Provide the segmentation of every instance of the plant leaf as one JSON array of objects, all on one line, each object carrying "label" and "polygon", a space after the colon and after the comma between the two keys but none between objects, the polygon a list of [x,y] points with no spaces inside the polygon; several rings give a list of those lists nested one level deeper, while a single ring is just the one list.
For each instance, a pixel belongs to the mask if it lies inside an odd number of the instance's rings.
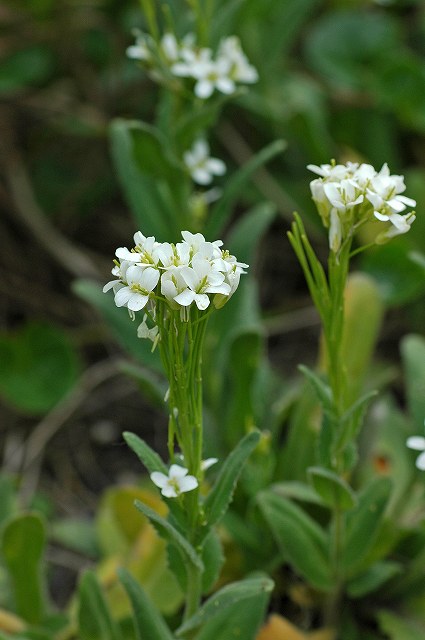
[{"label": "plant leaf", "polygon": [[78,593],[78,619],[79,635],[82,640],[122,640],[121,634],[117,625],[112,618],[108,605],[103,594],[96,575],[91,571],[86,571],[81,577]]},{"label": "plant leaf", "polygon": [[139,583],[133,577],[129,572],[122,568],[118,570],[119,578],[127,593],[131,603],[134,615],[134,623],[137,640],[144,640],[149,638],[149,640],[173,640],[174,636],[169,629],[160,613],[154,606]]},{"label": "plant leaf", "polygon": [[140,126],[140,121],[127,121],[120,119],[112,120],[110,127],[111,153],[125,197],[132,212],[136,223],[146,236],[153,235],[158,239],[167,239],[170,234],[170,228],[169,221],[173,214],[169,210],[169,204],[162,194],[154,177],[142,172],[134,157],[133,150],[132,128]]},{"label": "plant leaf", "polygon": [[157,453],[143,440],[135,434],[131,432],[124,432],[123,437],[127,444],[139,458],[146,468],[149,474],[158,471],[168,475],[168,468]]},{"label": "plant leaf", "polygon": [[1,543],[2,554],[10,577],[15,604],[17,614],[28,622],[33,623],[39,623],[46,612],[45,587],[41,570],[41,563],[46,543],[45,525],[39,515],[33,514],[23,514],[16,516],[7,523],[3,531]]},{"label": "plant leaf", "polygon": [[266,577],[256,577],[229,584],[224,587],[210,597],[191,618],[182,624],[175,634],[179,637],[207,622],[211,619],[243,600],[257,596],[262,593],[270,593],[273,589],[274,585],[273,581]]},{"label": "plant leaf", "polygon": [[400,563],[391,561],[381,561],[372,566],[363,573],[357,576],[347,584],[347,592],[351,598],[357,598],[362,597],[374,591],[380,587],[386,582],[403,571],[403,567]]},{"label": "plant leaf", "polygon": [[135,503],[136,507],[148,518],[155,527],[160,535],[177,548],[185,564],[190,564],[200,571],[203,571],[203,565],[202,561],[194,548],[172,524],[163,518],[148,506],[136,499]]},{"label": "plant leaf", "polygon": [[258,504],[275,538],[277,543],[285,557],[308,582],[321,591],[326,591],[332,587],[332,582],[328,558],[328,538],[324,530],[309,516],[299,507],[281,496],[267,489],[258,495]]},{"label": "plant leaf", "polygon": [[233,206],[242,192],[245,185],[251,176],[257,169],[286,148],[286,143],[282,140],[277,140],[265,147],[252,158],[233,175],[228,181],[220,199],[211,212],[209,220],[206,226],[205,233],[206,237],[218,237],[222,231],[232,212]]},{"label": "plant leaf", "polygon": [[354,575],[362,565],[364,559],[374,542],[382,525],[384,513],[392,490],[392,481],[388,478],[378,478],[370,483],[359,497],[358,505],[346,515],[344,549],[342,555],[342,564],[347,575]]},{"label": "plant leaf", "polygon": [[345,481],[332,471],[321,467],[310,467],[307,471],[309,479],[315,490],[321,497],[324,503],[331,508],[336,508],[348,510],[354,507],[357,503],[357,498],[353,490]]},{"label": "plant leaf", "polygon": [[225,513],[232,498],[236,485],[238,479],[244,464],[249,456],[255,448],[260,438],[260,433],[257,431],[252,431],[243,438],[229,455],[223,464],[218,476],[212,489],[206,498],[204,507],[206,520],[207,524],[205,533],[222,518]]},{"label": "plant leaf", "polygon": [[403,358],[406,383],[406,388],[409,411],[417,429],[419,429],[422,434],[425,420],[425,339],[421,336],[412,334],[404,337],[401,344],[401,351]]}]

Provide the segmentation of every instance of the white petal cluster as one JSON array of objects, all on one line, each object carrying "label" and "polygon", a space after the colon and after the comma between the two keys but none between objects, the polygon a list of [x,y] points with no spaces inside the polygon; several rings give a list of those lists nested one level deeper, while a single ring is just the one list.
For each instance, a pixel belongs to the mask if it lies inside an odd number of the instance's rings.
[{"label": "white petal cluster", "polygon": [[210,151],[208,143],[203,138],[196,140],[191,149],[183,154],[183,160],[194,182],[200,185],[207,185],[211,183],[214,176],[224,175],[226,171],[226,166],[221,159],[210,157]]},{"label": "white petal cluster", "polygon": [[383,222],[389,223],[384,231],[377,236],[376,243],[384,242],[390,238],[407,232],[415,219],[415,214],[411,212],[401,215],[405,209],[416,205],[415,200],[402,195],[405,190],[404,177],[399,175],[391,175],[386,162],[378,173],[372,165],[347,162],[345,165],[339,164],[308,165],[307,168],[319,176],[310,183],[311,193],[324,224],[329,230],[329,244],[334,253],[338,251],[344,239],[365,221],[374,219]]},{"label": "white petal cluster", "polygon": [[232,36],[224,39],[220,42],[216,55],[211,48],[197,46],[194,34],[189,33],[179,42],[173,33],[164,34],[158,47],[149,35],[136,31],[136,43],[127,49],[127,55],[131,58],[141,61],[149,68],[153,70],[152,76],[157,79],[161,74],[158,67],[160,63],[166,65],[170,73],[175,77],[192,79],[194,94],[201,99],[207,99],[216,91],[229,95],[235,92],[238,84],[246,84],[255,83],[258,79],[258,74],[256,70],[249,62],[241,47],[239,38]]},{"label": "white petal cluster", "polygon": [[419,455],[416,460],[416,467],[421,470],[425,470],[425,437],[421,436],[412,436],[408,438],[406,443],[408,448],[412,449],[416,451],[422,451]]},{"label": "white petal cluster", "polygon": [[193,476],[188,474],[188,469],[176,464],[170,466],[168,476],[161,472],[155,472],[151,473],[150,477],[152,481],[161,491],[162,495],[168,498],[174,498],[185,492],[191,491],[198,487],[198,480]]},{"label": "white petal cluster", "polygon": [[[134,236],[135,246],[130,250],[123,246],[116,250],[116,259],[112,274],[116,277],[103,287],[104,293],[112,289],[114,293],[115,304],[119,307],[126,306],[131,314],[145,308],[149,310],[151,317],[155,319],[155,308],[157,301],[164,301],[173,309],[186,310],[194,304],[201,311],[207,309],[212,301],[217,308],[221,307],[237,289],[241,275],[246,273],[247,264],[240,262],[226,250],[222,249],[222,241],[208,242],[202,234],[182,231],[182,242],[174,244],[166,242],[162,243],[157,242],[154,237],[146,237],[139,231]],[[149,328],[146,314],[138,330],[138,335],[149,339],[155,342],[157,338],[157,328]]]}]

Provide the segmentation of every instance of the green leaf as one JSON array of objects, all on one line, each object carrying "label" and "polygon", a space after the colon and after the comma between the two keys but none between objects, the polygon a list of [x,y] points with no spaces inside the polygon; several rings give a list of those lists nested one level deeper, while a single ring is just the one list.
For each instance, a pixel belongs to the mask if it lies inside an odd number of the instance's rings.
[{"label": "green leaf", "polygon": [[27,86],[39,85],[47,81],[54,71],[55,63],[53,52],[43,45],[36,45],[28,48],[17,51],[1,62],[0,69],[0,94],[8,94],[18,90],[22,90]]},{"label": "green leaf", "polygon": [[103,316],[117,341],[133,358],[135,358],[145,366],[162,374],[162,367],[158,351],[151,352],[152,343],[147,340],[143,340],[137,337],[137,328],[134,323],[129,319],[127,309],[117,308],[111,295],[103,293],[101,285],[92,281],[80,279],[73,282],[72,288],[75,293],[95,307]]},{"label": "green leaf", "polygon": [[425,419],[425,340],[422,336],[416,335],[409,335],[403,338],[401,345],[401,351],[403,359],[405,375],[407,399],[410,415],[414,422],[416,428],[422,433]]},{"label": "green leaf", "polygon": [[118,575],[127,593],[131,603],[134,614],[134,623],[137,640],[173,640],[174,637],[167,626],[159,611],[155,608],[138,582],[133,578],[129,572],[122,568],[118,570]]},{"label": "green leaf", "polygon": [[261,332],[254,330],[239,333],[233,340],[229,346],[226,371],[222,378],[222,398],[220,403],[223,408],[221,420],[224,437],[229,448],[233,447],[240,439],[246,430],[246,425],[255,424],[253,400],[253,391],[260,364],[261,357],[264,353],[264,340]]},{"label": "green leaf", "polygon": [[248,180],[255,171],[275,156],[282,152],[286,147],[286,143],[280,139],[266,146],[266,147],[259,152],[234,174],[227,182],[222,195],[220,199],[211,212],[209,220],[206,226],[205,233],[206,237],[218,237],[231,216],[232,209],[237,200],[240,196]]},{"label": "green leaf", "polygon": [[146,236],[153,235],[160,240],[168,240],[170,233],[169,222],[172,217],[172,212],[169,207],[169,203],[161,191],[157,182],[153,176],[142,172],[133,154],[133,146],[132,129],[140,125],[139,121],[128,121],[117,119],[110,124],[111,153],[126,200],[132,211],[136,224]]},{"label": "green leaf", "polygon": [[380,610],[377,616],[380,630],[385,633],[390,640],[423,640],[425,632],[425,626],[423,621],[419,622],[415,620],[411,620],[405,616],[402,617],[387,610]]},{"label": "green leaf", "polygon": [[231,640],[235,639],[251,640],[255,640],[257,636],[259,627],[263,621],[266,611],[268,601],[270,596],[270,592],[264,591],[258,593],[251,598],[237,601],[231,606],[224,609],[214,617],[209,619],[196,636],[196,640]]},{"label": "green leaf", "polygon": [[284,556],[295,569],[299,573],[311,584],[316,588],[322,591],[326,591],[332,588],[332,581],[328,558],[329,552],[328,548],[329,542],[325,531],[309,516],[299,507],[281,496],[271,491],[264,491],[259,494],[258,499],[259,506]]},{"label": "green leaf", "polygon": [[369,484],[365,490],[359,496],[358,505],[346,515],[344,548],[342,555],[342,564],[346,573],[353,576],[360,569],[366,556],[376,539],[383,522],[384,513],[392,490],[392,481],[388,478],[377,478]]},{"label": "green leaf", "polygon": [[391,561],[383,561],[377,563],[355,578],[347,583],[347,592],[351,598],[360,598],[378,589],[386,582],[403,571],[403,566],[399,563]]},{"label": "green leaf", "polygon": [[383,55],[390,53],[394,48],[399,46],[397,24],[389,14],[367,11],[349,10],[327,12],[316,21],[305,42],[306,55],[310,65],[334,84],[351,89],[360,89],[364,87],[370,73],[370,67]]},{"label": "green leaf", "polygon": [[202,587],[203,593],[208,593],[213,587],[219,576],[222,567],[225,560],[221,540],[213,528],[204,540],[202,548],[202,559],[204,566],[204,571],[202,577]]},{"label": "green leaf", "polygon": [[37,514],[23,514],[15,517],[4,527],[1,544],[2,553],[9,575],[16,608],[16,613],[30,623],[39,623],[44,616],[46,609],[44,578],[42,574],[41,564],[46,543],[46,535],[44,523]]},{"label": "green leaf", "polygon": [[18,501],[16,481],[4,473],[0,474],[0,527],[10,518],[15,515],[18,509]]},{"label": "green leaf", "polygon": [[255,597],[262,593],[270,593],[273,589],[274,585],[273,581],[265,577],[259,578],[252,578],[229,584],[222,588],[208,599],[192,617],[181,625],[175,634],[179,637],[207,622],[211,619],[222,613],[236,604],[243,600]]},{"label": "green leaf", "polygon": [[191,565],[199,571],[203,571],[203,564],[201,559],[193,547],[174,526],[149,507],[136,499],[135,503],[136,507],[148,518],[157,530],[160,535],[173,545],[174,545],[179,552],[185,564]]},{"label": "green leaf", "polygon": [[129,432],[124,432],[123,437],[129,447],[133,450],[144,465],[149,473],[150,474],[156,471],[158,471],[168,475],[168,468],[157,453],[143,440],[133,433]]},{"label": "green leaf", "polygon": [[77,380],[80,368],[78,358],[73,346],[67,335],[60,329],[51,325],[40,323],[30,322],[14,333],[0,333],[0,395],[19,410],[32,415],[44,414],[56,405],[71,389]]},{"label": "green leaf", "polygon": [[78,620],[79,636],[81,640],[122,640],[121,634],[117,625],[113,619],[107,603],[95,574],[91,571],[86,571],[81,578],[78,591]]},{"label": "green leaf", "polygon": [[358,501],[352,488],[341,478],[333,472],[327,469],[319,467],[310,467],[307,471],[309,479],[315,490],[321,497],[324,503],[331,508],[336,509],[348,510],[354,507]]},{"label": "green leaf", "polygon": [[282,497],[309,503],[314,504],[323,505],[323,500],[310,485],[297,481],[288,481],[286,482],[281,482],[273,484],[270,488],[278,495],[281,495]]},{"label": "green leaf", "polygon": [[325,412],[331,417],[335,417],[335,408],[331,388],[315,373],[311,369],[304,365],[299,365],[299,369],[305,376],[313,386]]},{"label": "green leaf", "polygon": [[349,277],[344,294],[345,303],[344,310],[344,326],[341,353],[341,357],[345,366],[347,383],[348,403],[354,402],[362,392],[365,377],[379,333],[384,310],[383,302],[376,282],[368,274],[358,273],[353,273]]},{"label": "green leaf", "polygon": [[236,485],[244,464],[249,456],[255,448],[259,441],[261,434],[257,431],[252,431],[243,438],[229,455],[223,464],[213,487],[205,500],[204,508],[207,525],[206,532],[223,517],[233,496]]},{"label": "green leaf", "polygon": [[134,158],[143,174],[148,173],[158,179],[164,179],[168,178],[176,172],[183,173],[176,161],[171,157],[168,142],[158,129],[151,125],[140,121],[127,122],[128,130],[132,138]]},{"label": "green leaf", "polygon": [[227,238],[226,244],[231,252],[237,256],[238,261],[251,264],[255,257],[255,253],[262,238],[272,223],[276,216],[276,207],[274,204],[265,202],[254,207],[248,211],[238,220],[233,224]]}]

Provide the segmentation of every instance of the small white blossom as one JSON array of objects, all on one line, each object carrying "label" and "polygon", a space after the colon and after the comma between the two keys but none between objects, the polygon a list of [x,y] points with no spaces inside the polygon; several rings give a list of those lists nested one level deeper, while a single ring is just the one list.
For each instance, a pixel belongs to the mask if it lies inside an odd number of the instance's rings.
[{"label": "small white blossom", "polygon": [[219,59],[223,59],[230,63],[230,76],[233,81],[244,83],[254,83],[258,81],[258,72],[249,62],[241,47],[240,41],[237,36],[231,36],[224,39],[220,44],[218,51],[218,55]]},{"label": "small white blossom", "polygon": [[209,458],[202,461],[201,462],[201,470],[204,471],[205,471],[218,462],[218,458]]},{"label": "small white blossom", "polygon": [[115,295],[115,303],[118,307],[127,306],[130,311],[138,311],[144,308],[149,300],[150,294],[156,286],[160,276],[159,271],[151,267],[143,268],[136,265],[131,265],[126,272],[126,276],[127,286],[124,286],[117,291]]},{"label": "small white blossom", "polygon": [[188,474],[188,469],[175,464],[170,467],[168,476],[160,472],[155,472],[151,473],[150,477],[152,481],[161,491],[162,495],[168,498],[174,498],[185,492],[191,491],[198,487],[198,480],[193,476]]},{"label": "small white blossom", "polygon": [[146,339],[151,340],[155,344],[158,338],[158,326],[156,326],[149,328],[147,324],[147,315],[145,314],[143,318],[142,322],[138,327],[137,332],[137,336],[142,339]]},{"label": "small white blossom", "polygon": [[224,274],[214,269],[213,265],[206,259],[201,256],[197,255],[193,258],[191,267],[184,267],[180,272],[188,287],[173,299],[183,306],[189,306],[194,301],[199,310],[205,310],[210,304],[208,293],[221,293],[227,295],[230,293],[230,286],[224,282],[225,278]]},{"label": "small white blossom", "polygon": [[218,176],[223,175],[226,171],[226,166],[224,162],[217,158],[210,157],[210,151],[208,143],[203,139],[197,139],[193,145],[191,150],[185,152],[183,158],[186,166],[194,182],[201,185],[207,185],[211,183],[214,176]]},{"label": "small white blossom", "polygon": [[416,451],[421,451],[420,455],[417,458],[415,463],[417,468],[421,470],[425,470],[425,437],[421,436],[412,436],[408,438],[406,443],[408,448],[412,449]]},{"label": "small white blossom", "polygon": [[136,41],[135,44],[127,48],[126,53],[129,58],[146,62],[151,60],[152,56],[150,48],[150,41],[151,39],[149,35],[144,33],[139,30],[135,30]]},{"label": "small white blossom", "polygon": [[344,240],[359,226],[365,222],[373,220],[390,223],[388,227],[376,236],[375,242],[379,244],[393,237],[408,232],[416,216],[412,211],[406,215],[400,215],[408,206],[416,206],[415,200],[402,195],[405,189],[404,178],[399,175],[391,175],[387,164],[383,165],[380,171],[376,171],[372,165],[364,163],[360,164],[348,162],[344,165],[334,163],[319,165],[308,165],[308,169],[321,177],[311,180],[310,187],[312,196],[324,225],[329,231],[329,245],[332,251],[338,252]]}]

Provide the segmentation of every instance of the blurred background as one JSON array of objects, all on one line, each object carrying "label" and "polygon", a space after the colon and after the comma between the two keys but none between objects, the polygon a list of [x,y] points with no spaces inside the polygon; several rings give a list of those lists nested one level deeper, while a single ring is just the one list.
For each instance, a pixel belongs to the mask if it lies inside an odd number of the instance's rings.
[{"label": "blurred background", "polygon": [[[28,506],[36,504],[47,514],[80,516],[93,513],[100,493],[107,487],[138,475],[140,466],[120,439],[122,430],[135,430],[162,452],[165,448],[166,416],[122,369],[121,361],[132,357],[119,345],[104,316],[85,300],[83,283],[90,279],[101,287],[109,278],[115,247],[128,246],[141,218],[134,217],[114,167],[107,130],[113,117],[153,121],[159,88],[125,54],[135,27],[147,29],[137,0],[3,0],[0,9],[0,210],[0,325],[0,450],[3,472],[19,476],[21,499]],[[417,199],[417,219],[410,233],[359,258],[355,266],[375,276],[387,307],[377,358],[391,365],[389,382],[403,405],[404,399],[398,372],[399,337],[412,331],[424,335],[425,297],[425,4],[420,0],[379,1],[340,0],[218,0],[217,10],[227,22],[228,35],[236,33],[260,77],[258,84],[224,108],[210,144],[214,155],[224,159],[230,172],[248,161],[259,149],[278,138],[286,141],[286,151],[256,173],[234,212],[235,219],[256,202],[272,201],[279,213],[262,241],[254,268],[258,283],[271,365],[288,378],[296,376],[298,362],[315,363],[319,328],[301,273],[285,235],[295,209],[302,214],[319,255],[327,256],[327,239],[310,199],[308,163],[354,160],[372,163],[377,170],[387,161],[393,173],[404,173],[409,197]],[[188,9],[183,0],[168,1],[174,16]],[[79,558],[71,554],[62,564],[78,570]]]}]

